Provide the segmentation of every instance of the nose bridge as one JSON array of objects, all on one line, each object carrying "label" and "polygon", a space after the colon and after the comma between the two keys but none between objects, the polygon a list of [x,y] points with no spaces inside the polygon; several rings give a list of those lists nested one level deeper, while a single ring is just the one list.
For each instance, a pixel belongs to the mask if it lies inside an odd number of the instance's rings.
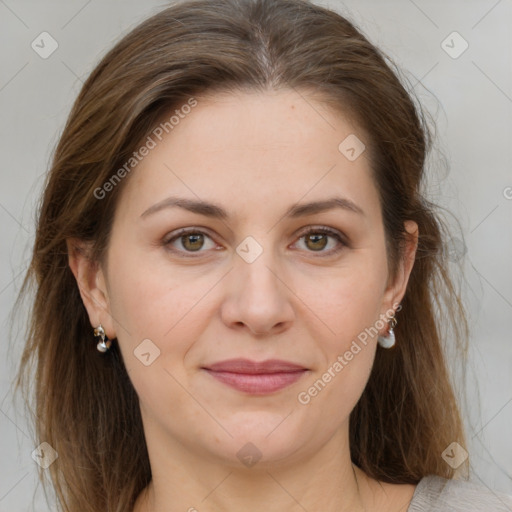
[{"label": "nose bridge", "polygon": [[293,316],[293,311],[289,299],[288,289],[281,280],[280,264],[278,253],[273,247],[272,236],[258,236],[259,240],[252,236],[248,236],[237,246],[233,270],[230,277],[230,290],[228,303],[223,306],[224,320],[231,324],[244,324],[252,331],[259,334],[271,331],[277,325],[283,325],[289,322]]},{"label": "nose bridge", "polygon": [[240,279],[240,283],[243,288],[250,287],[249,293],[256,291],[257,292],[270,293],[279,292],[279,280],[276,276],[275,268],[279,267],[279,262],[272,244],[272,235],[259,235],[257,239],[251,235],[246,237],[236,248],[238,258],[235,264],[235,269],[236,279]]}]

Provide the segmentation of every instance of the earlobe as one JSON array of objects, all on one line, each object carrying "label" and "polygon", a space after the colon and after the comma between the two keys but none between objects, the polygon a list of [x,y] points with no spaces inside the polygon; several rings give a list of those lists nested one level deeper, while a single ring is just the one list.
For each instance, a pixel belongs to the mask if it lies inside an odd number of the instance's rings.
[{"label": "earlobe", "polygon": [[108,338],[111,339],[115,338],[115,331],[110,311],[109,301],[102,269],[97,261],[93,261],[90,256],[91,245],[81,240],[73,239],[67,239],[68,257],[68,263],[77,283],[83,303],[87,311],[92,328],[102,325]]}]

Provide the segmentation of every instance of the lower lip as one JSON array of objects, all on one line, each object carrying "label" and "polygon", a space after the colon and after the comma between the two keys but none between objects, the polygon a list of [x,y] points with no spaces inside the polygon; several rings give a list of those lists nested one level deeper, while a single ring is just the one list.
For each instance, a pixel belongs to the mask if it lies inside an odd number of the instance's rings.
[{"label": "lower lip", "polygon": [[306,371],[289,372],[266,374],[245,374],[226,372],[214,371],[206,369],[209,374],[221,382],[233,388],[246,393],[253,394],[266,394],[278,391],[294,383],[302,377]]}]

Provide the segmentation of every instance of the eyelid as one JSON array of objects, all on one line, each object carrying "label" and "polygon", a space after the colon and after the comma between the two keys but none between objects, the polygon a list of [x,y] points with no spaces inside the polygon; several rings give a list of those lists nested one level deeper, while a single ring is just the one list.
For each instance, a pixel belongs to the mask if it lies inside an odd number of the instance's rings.
[{"label": "eyelid", "polygon": [[[318,255],[313,257],[325,257],[335,255],[346,247],[350,247],[346,236],[341,232],[331,227],[320,225],[312,225],[304,228],[295,234],[296,239],[295,244],[301,239],[311,233],[321,233],[336,239],[341,246],[337,248],[326,251],[318,251]],[[215,243],[214,237],[210,233],[208,229],[203,227],[189,226],[191,227],[181,228],[168,234],[163,238],[162,243],[166,247],[183,236],[189,234],[199,234],[206,235]],[[169,251],[190,257],[199,257],[200,254],[208,251],[184,251],[173,249],[168,249]],[[305,251],[314,255],[316,251]]]},{"label": "eyelid", "polygon": [[195,252],[193,251],[184,251],[176,249],[170,247],[171,242],[177,241],[183,236],[189,234],[200,234],[205,235],[209,238],[215,243],[214,237],[212,236],[207,228],[203,227],[193,226],[189,226],[191,227],[181,228],[170,233],[165,236],[162,241],[162,245],[166,247],[170,252],[192,258],[197,257],[202,253],[209,252],[200,250]]},{"label": "eyelid", "polygon": [[200,234],[204,234],[212,238],[208,229],[204,227],[196,226],[188,226],[190,227],[180,228],[167,234],[163,239],[163,243],[166,244],[186,234],[192,233],[194,234],[198,233]]},{"label": "eyelid", "polygon": [[[346,236],[341,232],[336,229],[327,226],[319,225],[313,225],[307,227],[300,231],[297,235],[298,241],[308,234],[315,233],[319,233],[327,235],[337,240],[340,245],[336,248],[328,251],[318,251],[317,254],[319,255],[314,257],[326,257],[335,255],[345,248],[350,246]],[[316,251],[306,251],[314,255]]]}]

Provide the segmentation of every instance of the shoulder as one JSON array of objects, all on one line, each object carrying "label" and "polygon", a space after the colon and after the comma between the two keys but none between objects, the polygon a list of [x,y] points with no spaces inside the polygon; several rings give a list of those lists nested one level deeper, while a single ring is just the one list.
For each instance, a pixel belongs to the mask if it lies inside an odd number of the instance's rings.
[{"label": "shoulder", "polygon": [[407,512],[479,512],[512,512],[512,496],[492,490],[481,484],[470,481],[452,480],[433,475],[423,477],[417,485],[411,502],[408,508]]}]

